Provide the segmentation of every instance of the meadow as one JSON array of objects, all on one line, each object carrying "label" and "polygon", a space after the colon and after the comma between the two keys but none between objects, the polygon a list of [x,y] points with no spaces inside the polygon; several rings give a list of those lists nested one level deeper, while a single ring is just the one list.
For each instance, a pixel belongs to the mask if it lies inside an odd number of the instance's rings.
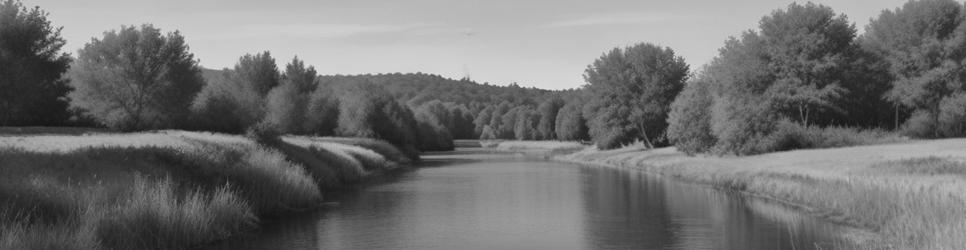
[{"label": "meadow", "polygon": [[824,218],[869,231],[874,236],[869,239],[854,239],[858,244],[845,248],[874,249],[958,249],[966,244],[962,234],[966,229],[966,185],[966,139],[946,139],[825,149],[799,150],[750,156],[689,156],[673,148],[647,149],[641,145],[612,150],[587,149],[573,154],[555,156],[556,160],[596,165],[634,169],[669,178],[731,190],[787,204]]},{"label": "meadow", "polygon": [[179,131],[160,131],[136,133],[103,133],[95,131],[81,133],[28,135],[24,133],[0,134],[0,249],[160,249],[183,248],[204,244],[255,228],[261,219],[320,206],[326,192],[335,191],[371,175],[404,166],[412,161],[408,156],[388,143],[370,139],[283,136],[267,142],[256,142],[243,136]]}]

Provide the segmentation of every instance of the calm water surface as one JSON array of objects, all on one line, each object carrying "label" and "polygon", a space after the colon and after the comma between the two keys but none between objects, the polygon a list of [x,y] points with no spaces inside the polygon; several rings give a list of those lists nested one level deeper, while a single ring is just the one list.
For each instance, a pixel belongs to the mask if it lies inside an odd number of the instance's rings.
[{"label": "calm water surface", "polygon": [[319,211],[271,222],[260,232],[237,237],[210,248],[217,249],[830,249],[846,229],[792,211],[780,205],[702,186],[665,180],[632,171],[549,162],[505,155],[484,154],[478,150],[465,149],[454,153],[425,156],[426,162],[422,168],[395,176],[391,180],[332,198],[336,203]]}]

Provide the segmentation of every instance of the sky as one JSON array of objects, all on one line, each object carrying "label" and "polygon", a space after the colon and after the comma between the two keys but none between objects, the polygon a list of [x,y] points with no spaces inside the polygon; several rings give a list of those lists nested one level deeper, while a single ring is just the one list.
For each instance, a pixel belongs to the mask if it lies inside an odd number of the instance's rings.
[{"label": "sky", "polygon": [[[714,57],[727,38],[756,27],[762,17],[793,2],[789,0],[694,0],[659,1],[637,0],[406,0],[276,0],[270,1],[222,0],[22,0],[26,6],[39,6],[50,14],[49,19],[56,26],[63,26],[62,36],[67,40],[67,49],[73,54],[93,38],[126,25],[152,24],[164,32],[179,30],[185,37],[192,51],[203,67],[219,69],[232,66],[244,54],[270,51],[281,68],[295,56],[316,67],[320,74],[349,74],[411,72],[431,73],[457,79],[467,76],[476,81],[499,85],[514,83],[546,89],[576,88],[584,84],[583,73],[587,66],[607,50],[645,42],[670,47],[696,70]],[[869,20],[885,10],[901,6],[907,0],[816,0],[849,17],[861,33]]]}]

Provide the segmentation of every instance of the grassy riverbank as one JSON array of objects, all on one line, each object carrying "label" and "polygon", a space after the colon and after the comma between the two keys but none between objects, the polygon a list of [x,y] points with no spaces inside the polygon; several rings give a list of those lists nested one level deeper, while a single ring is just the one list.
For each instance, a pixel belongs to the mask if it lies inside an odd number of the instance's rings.
[{"label": "grassy riverbank", "polygon": [[205,243],[256,227],[260,218],[290,211],[309,209],[319,205],[324,191],[358,181],[368,175],[408,164],[409,158],[393,146],[380,141],[348,138],[283,137],[268,143],[260,144],[241,136],[176,131],[122,134],[92,133],[77,135],[0,135],[0,249],[159,249],[182,248]]},{"label": "grassy riverbank", "polygon": [[833,220],[873,231],[878,236],[862,243],[860,248],[879,249],[956,249],[966,246],[966,239],[961,237],[966,228],[966,138],[949,140],[911,141],[902,143],[829,149],[801,150],[742,157],[688,156],[671,148],[648,150],[635,146],[606,151],[588,149],[572,154],[555,156],[557,160],[588,164],[629,168],[681,180],[741,191],[753,195],[778,200]]}]

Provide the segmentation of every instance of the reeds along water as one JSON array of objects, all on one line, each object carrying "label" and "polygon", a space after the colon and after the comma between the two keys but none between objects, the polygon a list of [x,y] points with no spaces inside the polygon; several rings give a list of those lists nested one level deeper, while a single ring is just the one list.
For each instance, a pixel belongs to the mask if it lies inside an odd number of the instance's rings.
[{"label": "reeds along water", "polygon": [[[44,137],[0,137],[2,141],[16,140],[27,146],[31,140],[62,142],[70,146],[74,142],[84,147],[38,150],[10,147],[11,143],[0,143],[0,169],[0,249],[160,249],[181,248],[213,241],[255,227],[260,216],[312,208],[321,203],[323,189],[357,181],[367,172],[394,167],[398,164],[367,148],[336,143],[328,146],[302,147],[290,144],[284,148],[257,144],[242,137],[212,134],[178,132],[164,135],[152,134],[61,136],[55,140]],[[144,145],[143,136],[163,138],[161,145]],[[379,150],[389,152],[388,146],[371,141],[359,144],[377,145]],[[100,140],[108,143],[93,145],[82,142]],[[130,145],[123,143],[125,138],[133,138]]]}]

